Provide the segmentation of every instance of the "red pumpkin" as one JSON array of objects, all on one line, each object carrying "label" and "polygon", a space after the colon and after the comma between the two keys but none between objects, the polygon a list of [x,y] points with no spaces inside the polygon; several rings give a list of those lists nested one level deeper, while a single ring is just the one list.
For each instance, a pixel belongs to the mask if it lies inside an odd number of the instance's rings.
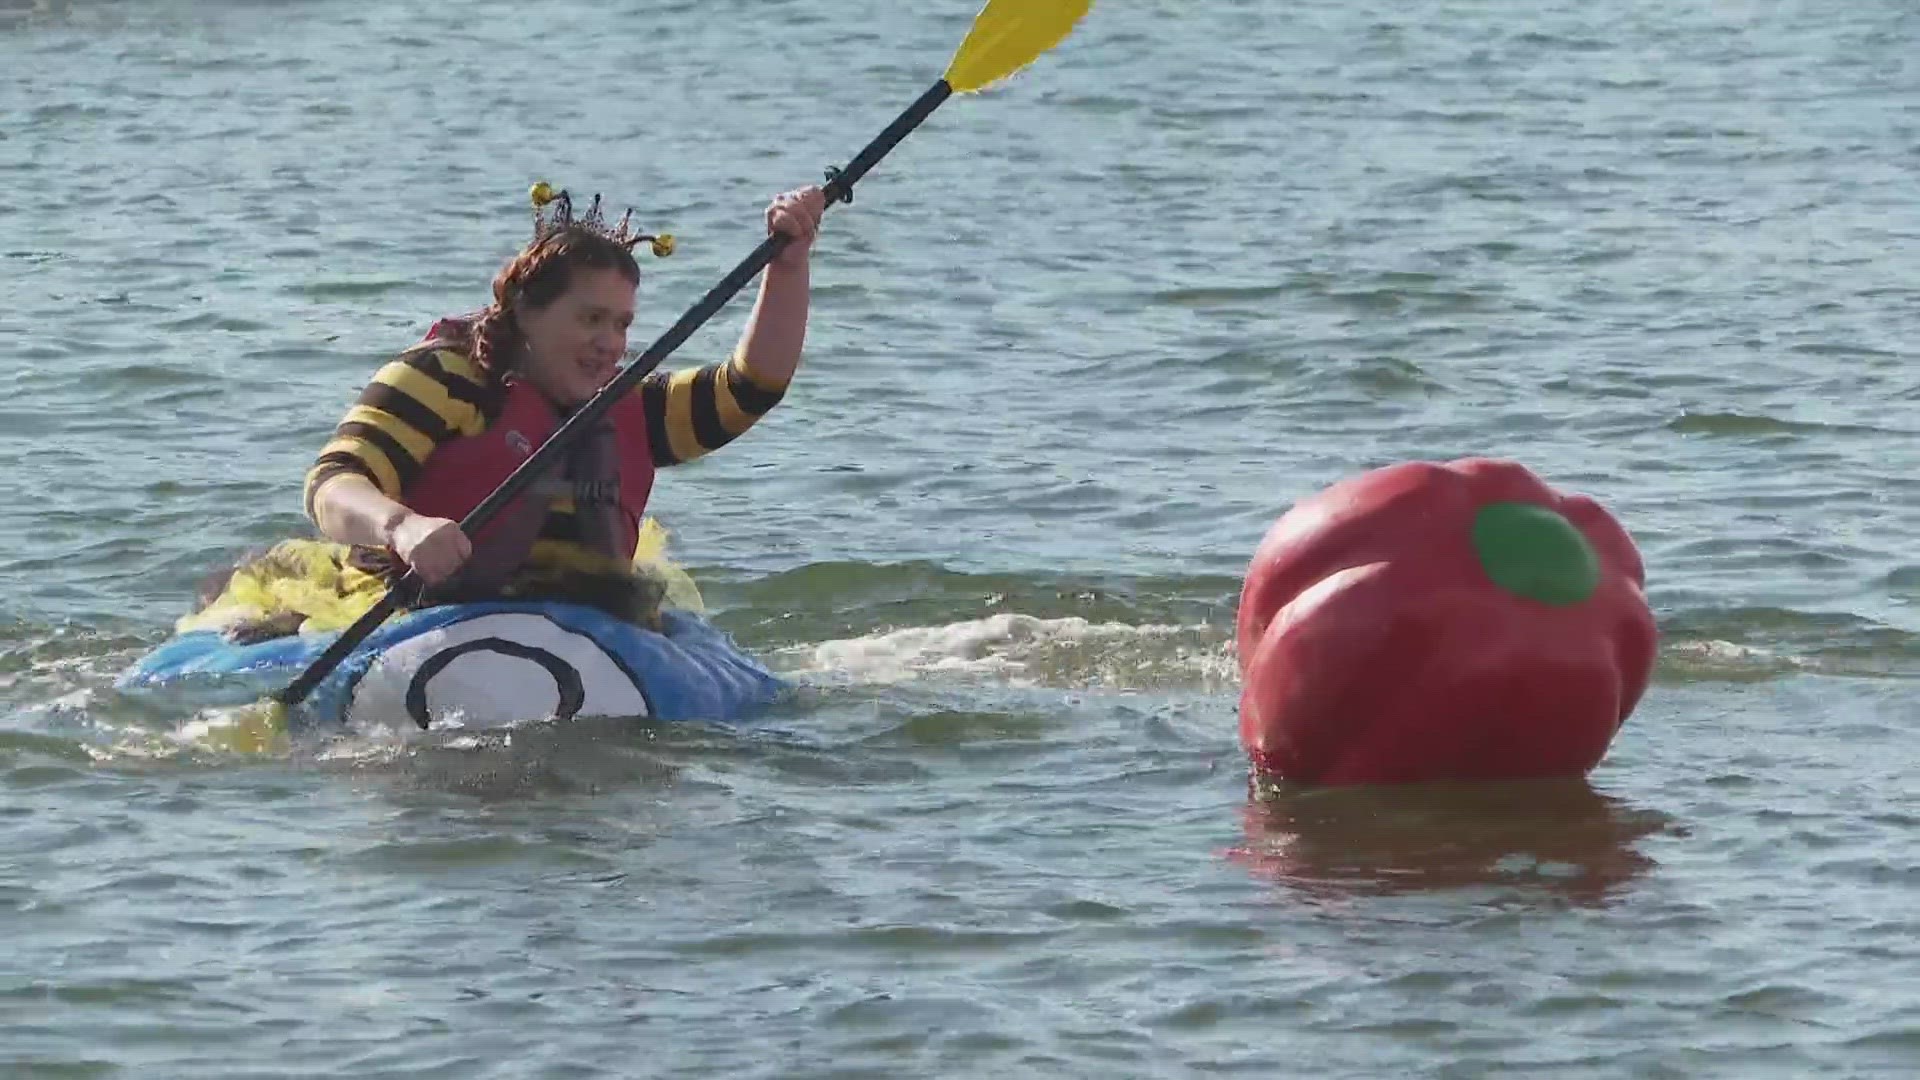
[{"label": "red pumpkin", "polygon": [[1406,462],[1347,479],[1297,504],[1274,524],[1256,551],[1243,584],[1235,638],[1242,678],[1240,738],[1256,772],[1275,779],[1334,784],[1580,777],[1595,767],[1647,688],[1658,636],[1644,593],[1644,563],[1626,530],[1593,499],[1558,492],[1518,463],[1472,458],[1446,463]]}]

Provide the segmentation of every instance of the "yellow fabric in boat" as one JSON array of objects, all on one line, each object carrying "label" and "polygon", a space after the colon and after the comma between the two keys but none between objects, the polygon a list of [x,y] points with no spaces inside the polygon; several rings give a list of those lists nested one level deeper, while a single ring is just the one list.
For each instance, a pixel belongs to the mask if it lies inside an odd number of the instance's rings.
[{"label": "yellow fabric in boat", "polygon": [[[349,564],[349,547],[331,541],[296,539],[282,541],[265,553],[238,566],[216,596],[202,608],[176,621],[176,633],[200,630],[224,631],[244,624],[285,623],[286,632],[316,633],[343,630],[379,601],[386,588],[381,579]],[[653,579],[664,588],[663,606],[704,613],[704,601],[691,577],[666,556],[669,532],[652,517],[642,521],[631,571]],[[580,557],[563,545],[536,545],[529,564],[529,574],[562,576],[572,570],[589,571],[602,568],[575,566]]]},{"label": "yellow fabric in boat", "polygon": [[695,613],[705,613],[704,601],[692,577],[667,556],[665,549],[671,534],[652,517],[643,519],[638,535],[633,565],[636,572],[652,575],[664,581],[666,588],[665,605]]}]

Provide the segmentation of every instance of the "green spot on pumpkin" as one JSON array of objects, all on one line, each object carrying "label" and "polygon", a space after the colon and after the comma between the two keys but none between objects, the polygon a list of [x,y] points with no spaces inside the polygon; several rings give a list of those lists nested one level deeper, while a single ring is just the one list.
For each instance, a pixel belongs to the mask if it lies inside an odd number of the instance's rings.
[{"label": "green spot on pumpkin", "polygon": [[1564,516],[1546,507],[1523,503],[1493,503],[1477,512],[1473,526],[1473,543],[1482,567],[1496,585],[1514,595],[1558,606],[1574,605],[1590,597],[1598,586],[1601,574],[1598,556],[1585,536]]}]

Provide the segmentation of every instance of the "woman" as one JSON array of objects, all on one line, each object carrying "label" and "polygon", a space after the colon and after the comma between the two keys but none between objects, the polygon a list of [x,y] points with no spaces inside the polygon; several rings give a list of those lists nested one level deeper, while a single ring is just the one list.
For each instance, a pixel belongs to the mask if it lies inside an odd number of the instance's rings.
[{"label": "woman", "polygon": [[[640,273],[630,248],[649,240],[657,256],[671,252],[671,239],[628,232],[628,216],[609,229],[600,218],[598,195],[586,215],[575,218],[570,198],[541,183],[533,187],[535,235],[493,278],[493,303],[470,317],[440,320],[422,342],[381,367],[342,419],[305,478],[305,508],[323,536],[351,549],[330,575],[315,566],[315,554],[285,545],[226,582],[225,608],[234,608],[240,591],[274,596],[238,622],[209,610],[192,622],[223,624],[231,637],[255,638],[336,623],[365,608],[378,583],[410,567],[424,584],[420,603],[529,595],[589,602],[636,622],[652,624],[664,586],[632,569],[655,469],[684,463],[729,443],[780,401],[800,362],[808,315],[810,250],[826,205],[817,185],[777,196],[766,211],[767,229],[792,237],[764,272],[754,309],[731,357],[701,367],[650,373],[533,484],[470,538],[457,522],[482,501],[573,412],[613,378],[626,349]],[[269,578],[306,578],[301,589],[261,582]],[[313,594],[333,594],[321,603],[302,601]]]}]

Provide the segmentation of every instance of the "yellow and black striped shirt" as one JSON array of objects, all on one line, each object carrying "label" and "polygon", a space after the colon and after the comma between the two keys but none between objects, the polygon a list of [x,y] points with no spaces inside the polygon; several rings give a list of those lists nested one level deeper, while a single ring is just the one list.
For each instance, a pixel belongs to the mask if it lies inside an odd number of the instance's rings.
[{"label": "yellow and black striped shirt", "polygon": [[[404,354],[379,369],[340,422],[305,477],[303,499],[307,516],[314,518],[313,495],[324,482],[344,473],[360,474],[397,502],[437,445],[454,438],[481,434],[496,415],[503,393],[466,355],[452,349],[423,349]],[[731,442],[780,402],[786,388],[758,383],[737,357],[696,368],[648,373],[633,391],[642,397],[653,465],[664,468],[694,460]],[[540,539],[576,544],[581,534],[569,499],[557,498]]]}]

